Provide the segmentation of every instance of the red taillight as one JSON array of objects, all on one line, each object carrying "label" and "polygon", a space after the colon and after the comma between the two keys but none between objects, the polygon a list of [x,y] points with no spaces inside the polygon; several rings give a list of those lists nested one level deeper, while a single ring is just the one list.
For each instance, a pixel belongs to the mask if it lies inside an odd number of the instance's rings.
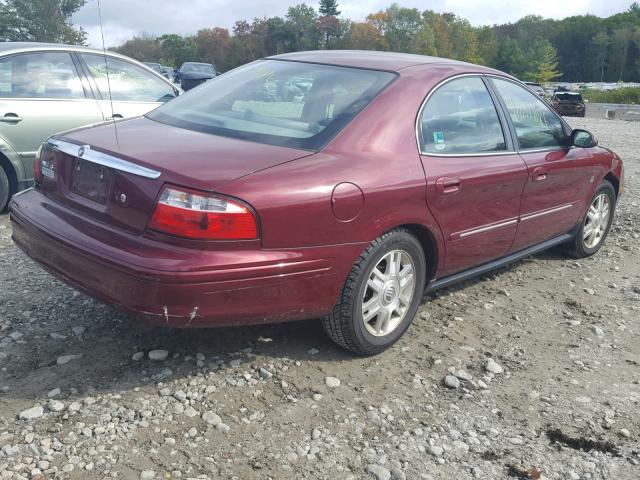
[{"label": "red taillight", "polygon": [[42,145],[38,150],[35,156],[33,168],[34,183],[42,183],[42,172],[41,168],[42,162]]},{"label": "red taillight", "polygon": [[34,181],[37,184],[41,184],[46,177],[52,180],[55,179],[56,163],[51,149],[47,148],[46,143],[38,149],[35,156],[33,169]]},{"label": "red taillight", "polygon": [[150,229],[186,238],[212,240],[244,240],[257,238],[257,222],[251,210],[241,203],[224,197],[172,187],[164,187],[152,216],[147,225]]}]

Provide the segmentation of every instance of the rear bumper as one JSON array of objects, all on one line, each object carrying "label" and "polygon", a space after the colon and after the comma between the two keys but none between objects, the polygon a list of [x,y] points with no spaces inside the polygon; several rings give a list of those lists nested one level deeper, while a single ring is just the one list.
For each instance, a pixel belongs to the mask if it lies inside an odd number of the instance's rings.
[{"label": "rear bumper", "polygon": [[317,317],[328,313],[333,306],[349,269],[364,246],[357,244],[286,250],[238,249],[206,250],[170,245],[136,234],[127,233],[90,220],[52,201],[38,191],[32,189],[16,195],[10,205],[14,242],[33,259],[63,281],[90,295],[147,321],[181,327],[201,327],[273,322]]}]

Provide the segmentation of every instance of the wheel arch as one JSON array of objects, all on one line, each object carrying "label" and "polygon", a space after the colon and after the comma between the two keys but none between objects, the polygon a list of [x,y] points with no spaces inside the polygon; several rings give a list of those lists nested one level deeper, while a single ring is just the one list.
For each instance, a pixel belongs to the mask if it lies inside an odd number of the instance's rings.
[{"label": "wheel arch", "polygon": [[10,186],[10,195],[11,195],[17,192],[21,181],[23,181],[26,177],[23,164],[18,154],[8,142],[4,138],[0,137],[0,165],[6,173],[9,178]]},{"label": "wheel arch", "polygon": [[604,176],[603,181],[606,180],[610,182],[613,186],[615,191],[616,197],[617,198],[618,198],[620,191],[619,193],[620,187],[620,182],[619,178],[614,175],[613,172],[609,172]]},{"label": "wheel arch", "polygon": [[8,178],[9,182],[9,195],[10,197],[18,191],[19,187],[19,181],[17,173],[15,168],[12,162],[7,157],[4,152],[0,152],[0,168],[2,168],[6,174]]},{"label": "wheel arch", "polygon": [[426,276],[426,282],[428,283],[435,277],[438,267],[441,250],[434,234],[429,228],[424,225],[416,223],[409,223],[400,225],[395,228],[403,228],[407,230],[417,238],[421,244],[424,251],[427,269]]}]

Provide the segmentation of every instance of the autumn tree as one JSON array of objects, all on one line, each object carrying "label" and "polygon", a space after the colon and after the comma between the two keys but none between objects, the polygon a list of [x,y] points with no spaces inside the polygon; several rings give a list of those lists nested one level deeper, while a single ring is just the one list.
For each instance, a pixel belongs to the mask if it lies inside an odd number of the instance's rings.
[{"label": "autumn tree", "polygon": [[369,22],[355,22],[350,25],[350,28],[347,37],[347,44],[349,48],[360,50],[378,50],[384,48],[384,37],[376,27]]},{"label": "autumn tree", "polygon": [[144,33],[134,37],[115,49],[119,53],[139,60],[145,62],[158,62],[164,57],[162,45],[158,38],[149,34]]},{"label": "autumn tree", "polygon": [[199,30],[194,38],[194,42],[199,59],[216,67],[217,70],[225,71],[232,66],[228,64],[228,56],[231,40],[229,32],[226,28],[215,27],[211,29],[203,29]]},{"label": "autumn tree", "polygon": [[[119,51],[144,61],[157,61],[178,65],[184,60],[215,62],[217,67],[226,70],[261,57],[294,51],[333,48],[398,51],[451,58],[495,67],[519,77],[547,81],[556,79],[566,81],[615,81],[619,80],[640,81],[640,6],[635,2],[625,11],[603,18],[592,15],[577,15],[558,20],[530,14],[514,23],[475,27],[466,19],[449,12],[422,11],[393,4],[387,8],[369,14],[364,22],[353,22],[345,18],[339,18],[338,1],[321,1],[317,10],[305,3],[289,7],[286,16],[237,21],[230,32],[212,25],[191,36],[172,34],[157,38],[146,35],[137,35],[119,47]],[[60,5],[63,18],[70,18],[68,12],[82,4],[85,0],[0,0],[0,33],[11,39],[38,38],[63,38],[59,28],[48,29],[59,33],[41,37],[38,32],[49,30],[33,26],[52,19],[41,14],[33,19],[34,12]],[[19,17],[28,19],[21,23],[15,21]]]}]

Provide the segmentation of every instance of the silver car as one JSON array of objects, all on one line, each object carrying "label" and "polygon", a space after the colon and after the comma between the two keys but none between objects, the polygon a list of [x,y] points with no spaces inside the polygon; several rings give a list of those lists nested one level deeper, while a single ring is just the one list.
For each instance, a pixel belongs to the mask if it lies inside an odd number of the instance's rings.
[{"label": "silver car", "polygon": [[38,148],[47,138],[57,132],[89,124],[143,115],[159,105],[177,96],[180,92],[170,81],[141,63],[120,54],[81,47],[53,44],[0,42],[0,212],[4,209],[11,195],[29,186],[33,177],[33,161]]}]

